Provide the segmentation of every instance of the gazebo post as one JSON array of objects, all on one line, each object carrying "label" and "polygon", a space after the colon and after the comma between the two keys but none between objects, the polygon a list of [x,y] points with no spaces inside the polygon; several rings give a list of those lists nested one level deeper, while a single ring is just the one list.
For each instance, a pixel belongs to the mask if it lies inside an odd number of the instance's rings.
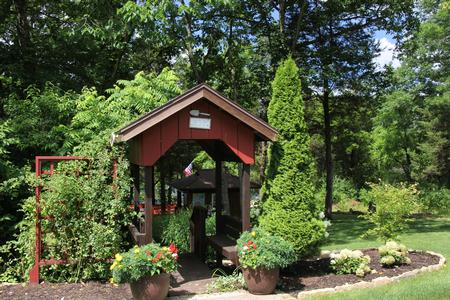
[{"label": "gazebo post", "polygon": [[[222,171],[223,167],[222,168],[223,162],[220,160],[216,160],[215,163],[215,179],[216,197],[215,201],[216,215],[216,234],[219,234],[221,231],[221,221],[222,207],[223,191],[223,187],[222,183],[223,175]],[[216,265],[221,267],[222,263],[222,255],[220,252],[216,251]]]},{"label": "gazebo post", "polygon": [[181,191],[177,190],[177,210],[183,209],[182,208],[182,196]]},{"label": "gazebo post", "polygon": [[222,177],[223,162],[220,160],[216,160],[215,163],[215,171],[216,193],[215,205],[216,213],[216,232],[220,232],[221,223],[222,203],[223,195],[222,184],[223,175]]},{"label": "gazebo post", "polygon": [[152,242],[152,221],[153,208],[152,201],[154,197],[154,166],[144,166],[144,174],[145,194],[144,198],[145,204],[145,209],[144,213],[145,219],[145,235],[143,240],[143,244],[147,244]]},{"label": "gazebo post", "polygon": [[241,163],[240,174],[240,196],[242,219],[242,231],[249,230],[251,226],[250,223],[250,164]]},{"label": "gazebo post", "polygon": [[130,165],[131,176],[133,180],[132,192],[133,196],[133,204],[136,206],[134,207],[138,207],[139,198],[140,194],[140,169],[139,165],[133,164]]}]

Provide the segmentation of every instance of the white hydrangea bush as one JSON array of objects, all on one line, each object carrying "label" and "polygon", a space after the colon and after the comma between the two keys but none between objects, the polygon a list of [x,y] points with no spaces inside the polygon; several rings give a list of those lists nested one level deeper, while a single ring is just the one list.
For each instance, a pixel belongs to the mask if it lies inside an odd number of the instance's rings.
[{"label": "white hydrangea bush", "polygon": [[330,254],[331,262],[330,260],[331,268],[338,274],[355,274],[360,277],[364,277],[366,274],[371,272],[369,265],[371,260],[368,255],[364,255],[362,251],[356,250],[343,249],[339,252],[333,252]]},{"label": "white hydrangea bush", "polygon": [[386,244],[378,248],[380,256],[380,263],[384,266],[389,266],[405,264],[409,264],[412,262],[408,256],[408,250],[405,245],[398,243],[394,241],[388,241]]}]

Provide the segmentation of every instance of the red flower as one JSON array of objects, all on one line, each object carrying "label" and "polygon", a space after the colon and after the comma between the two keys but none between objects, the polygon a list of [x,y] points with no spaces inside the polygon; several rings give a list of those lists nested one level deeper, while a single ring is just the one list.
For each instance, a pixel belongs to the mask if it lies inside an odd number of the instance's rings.
[{"label": "red flower", "polygon": [[248,250],[252,249],[253,249],[253,250],[257,248],[255,243],[252,241],[248,241],[246,244],[246,246],[250,249]]},{"label": "red flower", "polygon": [[172,245],[171,243],[168,249],[170,253],[178,253],[178,250],[175,244],[172,243]]},{"label": "red flower", "polygon": [[157,256],[151,261],[154,263],[156,263],[161,259],[162,253],[163,252],[159,252],[155,255]]}]

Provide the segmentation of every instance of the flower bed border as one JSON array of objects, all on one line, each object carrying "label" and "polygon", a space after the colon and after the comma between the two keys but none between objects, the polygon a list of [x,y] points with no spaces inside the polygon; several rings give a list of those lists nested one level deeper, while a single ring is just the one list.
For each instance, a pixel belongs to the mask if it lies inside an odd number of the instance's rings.
[{"label": "flower bed border", "polygon": [[[264,296],[268,299],[276,300],[293,299],[302,299],[313,295],[330,294],[343,291],[347,291],[360,288],[371,288],[397,282],[401,279],[414,276],[421,273],[434,271],[443,268],[446,262],[446,258],[442,254],[431,251],[413,250],[409,248],[408,252],[419,253],[425,253],[439,257],[439,261],[437,264],[426,266],[420,268],[405,272],[397,276],[391,277],[384,276],[376,278],[370,281],[362,281],[352,284],[346,284],[334,287],[335,288],[325,288],[306,291],[294,291],[287,293],[276,290],[274,294]],[[260,296],[254,296],[244,290],[223,293],[201,294],[173,296],[167,299],[174,300],[219,300],[225,297],[231,300],[242,299],[242,297],[246,297],[249,299],[256,299],[252,297],[262,297]]]},{"label": "flower bed border", "polygon": [[323,294],[330,294],[335,292],[346,291],[355,289],[360,288],[371,288],[384,285],[395,282],[398,282],[400,279],[414,276],[420,273],[429,272],[433,271],[438,270],[444,267],[446,259],[442,254],[431,251],[409,250],[409,252],[418,253],[425,253],[439,257],[439,261],[437,264],[431,265],[405,272],[397,276],[391,277],[384,276],[376,278],[370,281],[362,281],[352,284],[346,284],[334,287],[335,288],[325,288],[306,291],[302,291],[298,293],[297,298],[301,299],[309,296]]}]

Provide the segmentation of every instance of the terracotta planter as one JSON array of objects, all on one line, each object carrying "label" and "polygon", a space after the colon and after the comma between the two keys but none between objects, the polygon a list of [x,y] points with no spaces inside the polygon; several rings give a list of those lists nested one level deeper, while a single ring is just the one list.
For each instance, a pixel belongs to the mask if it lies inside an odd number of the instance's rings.
[{"label": "terracotta planter", "polygon": [[133,297],[137,300],[162,300],[166,298],[168,294],[169,288],[170,279],[170,275],[166,273],[160,273],[162,274],[151,276],[146,276],[140,279],[139,281],[130,283],[130,286]]},{"label": "terracotta planter", "polygon": [[274,290],[278,281],[279,277],[279,268],[270,269],[258,268],[255,269],[247,268],[243,269],[243,273],[245,281],[246,281],[249,292],[253,294],[260,295],[271,294]]}]

